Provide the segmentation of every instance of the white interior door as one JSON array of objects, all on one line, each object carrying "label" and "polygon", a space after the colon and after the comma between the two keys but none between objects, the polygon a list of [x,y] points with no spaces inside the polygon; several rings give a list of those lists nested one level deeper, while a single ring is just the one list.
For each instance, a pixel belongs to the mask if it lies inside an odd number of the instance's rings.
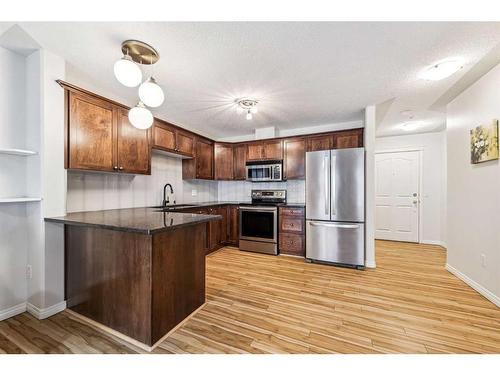
[{"label": "white interior door", "polygon": [[420,151],[411,151],[407,152],[401,152],[379,153],[375,155],[375,237],[378,239],[413,242],[419,242],[419,203]]}]

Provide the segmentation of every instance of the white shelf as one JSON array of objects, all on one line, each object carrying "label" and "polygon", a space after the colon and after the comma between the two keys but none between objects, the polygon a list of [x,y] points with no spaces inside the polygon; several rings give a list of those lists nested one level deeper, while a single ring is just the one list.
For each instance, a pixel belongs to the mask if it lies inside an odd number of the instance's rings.
[{"label": "white shelf", "polygon": [[35,202],[43,200],[41,199],[43,198],[35,197],[13,197],[11,198],[0,198],[0,204],[3,203],[16,203],[31,202]]},{"label": "white shelf", "polygon": [[37,152],[29,150],[17,149],[8,149],[0,148],[0,154],[5,154],[21,156],[28,156],[35,155],[38,153]]}]

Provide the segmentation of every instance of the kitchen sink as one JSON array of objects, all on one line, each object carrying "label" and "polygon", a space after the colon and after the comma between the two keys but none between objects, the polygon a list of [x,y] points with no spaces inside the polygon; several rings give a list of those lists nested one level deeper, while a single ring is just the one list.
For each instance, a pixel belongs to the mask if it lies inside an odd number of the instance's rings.
[{"label": "kitchen sink", "polygon": [[153,206],[152,208],[158,209],[161,211],[167,211],[185,208],[195,207],[197,207],[191,204],[177,204],[177,205],[159,206]]}]

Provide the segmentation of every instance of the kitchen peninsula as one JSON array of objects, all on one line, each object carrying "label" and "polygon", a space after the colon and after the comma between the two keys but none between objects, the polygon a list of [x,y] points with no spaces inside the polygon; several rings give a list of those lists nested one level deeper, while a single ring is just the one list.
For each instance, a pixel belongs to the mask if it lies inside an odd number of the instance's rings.
[{"label": "kitchen peninsula", "polygon": [[150,348],[205,302],[205,245],[207,222],[221,219],[220,215],[204,215],[164,211],[152,208],[131,208],[99,211],[70,213],[63,217],[45,218],[46,221],[64,224],[65,230],[66,301],[68,309],[137,341]]}]

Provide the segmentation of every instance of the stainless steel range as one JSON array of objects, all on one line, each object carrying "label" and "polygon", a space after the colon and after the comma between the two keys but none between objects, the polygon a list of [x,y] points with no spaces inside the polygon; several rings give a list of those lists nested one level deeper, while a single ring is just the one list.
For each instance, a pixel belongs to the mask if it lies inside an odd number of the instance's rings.
[{"label": "stainless steel range", "polygon": [[252,204],[246,205],[241,205],[239,208],[240,215],[239,246],[240,250],[257,252],[276,255],[278,254],[278,205],[286,203],[286,190],[252,190],[251,196],[252,200]]}]

